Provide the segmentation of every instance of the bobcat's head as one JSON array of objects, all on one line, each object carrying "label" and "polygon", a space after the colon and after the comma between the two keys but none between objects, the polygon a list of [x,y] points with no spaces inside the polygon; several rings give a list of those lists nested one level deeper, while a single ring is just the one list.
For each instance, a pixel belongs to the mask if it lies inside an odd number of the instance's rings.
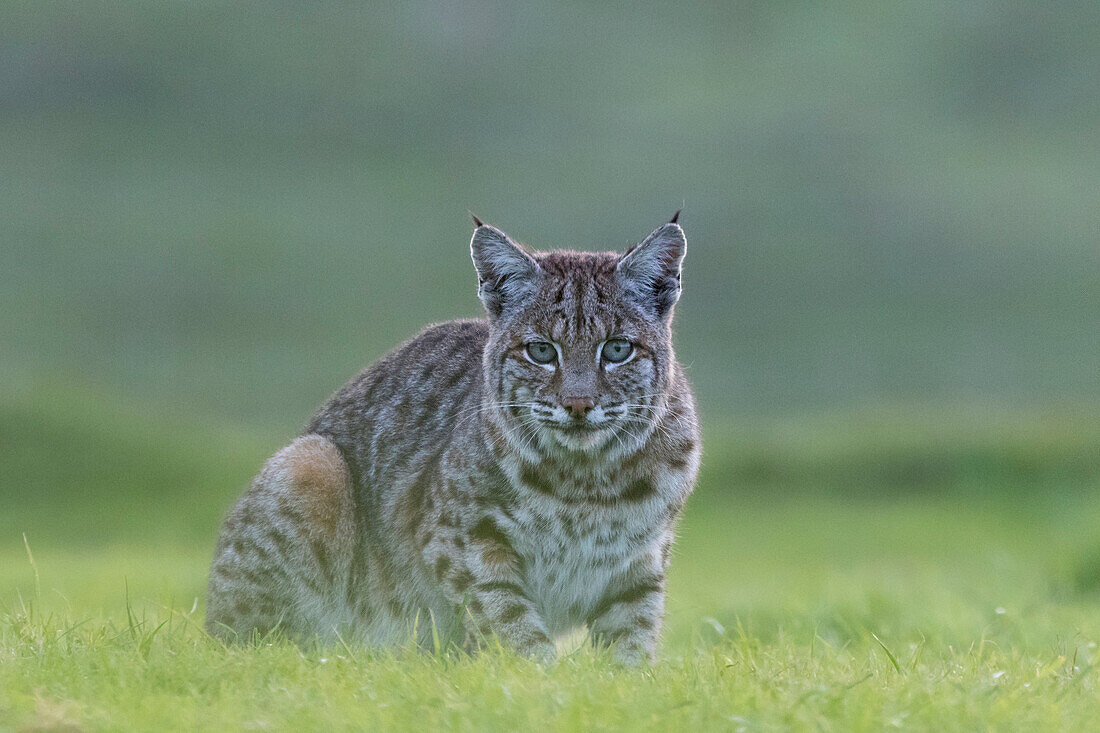
[{"label": "bobcat's head", "polygon": [[528,254],[499,229],[478,222],[470,245],[479,280],[479,296],[490,318],[490,336],[484,355],[486,387],[510,445],[523,452],[569,454],[626,451],[639,447],[664,413],[674,360],[671,336],[672,313],[681,291],[681,266],[687,241],[675,217],[625,253],[558,251]]}]

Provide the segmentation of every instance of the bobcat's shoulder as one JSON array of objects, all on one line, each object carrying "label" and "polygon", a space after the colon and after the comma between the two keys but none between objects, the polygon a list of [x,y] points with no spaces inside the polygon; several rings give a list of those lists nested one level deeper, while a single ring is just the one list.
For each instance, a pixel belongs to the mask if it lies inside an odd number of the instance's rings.
[{"label": "bobcat's shoulder", "polygon": [[304,432],[329,434],[338,442],[351,442],[373,429],[406,430],[416,428],[429,434],[446,431],[448,424],[446,408],[479,393],[482,385],[482,355],[488,336],[488,323],[482,319],[462,319],[431,325],[363,370],[335,393],[315,414]]}]

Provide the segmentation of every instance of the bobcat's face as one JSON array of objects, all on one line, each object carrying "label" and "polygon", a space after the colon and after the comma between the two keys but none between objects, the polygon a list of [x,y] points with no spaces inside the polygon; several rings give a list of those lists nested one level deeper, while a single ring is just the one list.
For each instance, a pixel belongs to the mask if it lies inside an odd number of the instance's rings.
[{"label": "bobcat's face", "polygon": [[491,336],[485,352],[486,384],[505,418],[509,441],[524,448],[591,453],[618,445],[627,448],[637,437],[647,435],[664,408],[664,398],[673,357],[670,326],[672,308],[680,291],[680,268],[685,242],[681,228],[673,222],[656,230],[648,239],[622,256],[612,253],[554,252],[529,256],[496,229],[480,225],[471,244],[481,281],[479,293],[491,319]]}]

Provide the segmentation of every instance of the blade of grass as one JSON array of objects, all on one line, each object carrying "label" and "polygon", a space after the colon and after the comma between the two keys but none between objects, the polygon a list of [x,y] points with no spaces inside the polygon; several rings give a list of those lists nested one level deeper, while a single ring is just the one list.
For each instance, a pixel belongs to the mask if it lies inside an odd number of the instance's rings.
[{"label": "blade of grass", "polygon": [[884,651],[895,670],[900,674],[902,673],[902,669],[895,655],[882,641],[875,633],[871,632],[870,633],[872,637]]},{"label": "blade of grass", "polygon": [[41,603],[41,591],[39,570],[33,556],[26,533],[24,532],[22,536],[29,563],[33,570],[34,576],[35,601]]}]

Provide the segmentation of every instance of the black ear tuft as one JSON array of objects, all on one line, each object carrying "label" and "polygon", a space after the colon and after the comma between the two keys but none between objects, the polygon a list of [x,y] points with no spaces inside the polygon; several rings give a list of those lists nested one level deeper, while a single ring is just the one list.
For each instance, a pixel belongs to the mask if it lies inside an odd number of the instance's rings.
[{"label": "black ear tuft", "polygon": [[682,210],[683,209],[678,209],[674,214],[670,220],[669,223],[674,223],[672,224],[678,223],[678,219]]},{"label": "black ear tuft", "polygon": [[471,212],[470,214],[476,227],[480,227],[484,226],[483,222],[475,215]]},{"label": "black ear tuft", "polygon": [[523,302],[533,291],[542,271],[535,260],[512,241],[506,234],[492,226],[485,225],[475,218],[478,225],[471,239],[470,247],[479,282],[479,296],[491,318],[499,317],[505,309]]},{"label": "black ear tuft", "polygon": [[679,297],[681,289],[681,264],[686,250],[686,242],[683,230],[675,221],[675,216],[673,221],[659,227],[644,240],[619,258],[616,269],[620,282],[624,289],[652,308],[662,318],[668,316]]}]

